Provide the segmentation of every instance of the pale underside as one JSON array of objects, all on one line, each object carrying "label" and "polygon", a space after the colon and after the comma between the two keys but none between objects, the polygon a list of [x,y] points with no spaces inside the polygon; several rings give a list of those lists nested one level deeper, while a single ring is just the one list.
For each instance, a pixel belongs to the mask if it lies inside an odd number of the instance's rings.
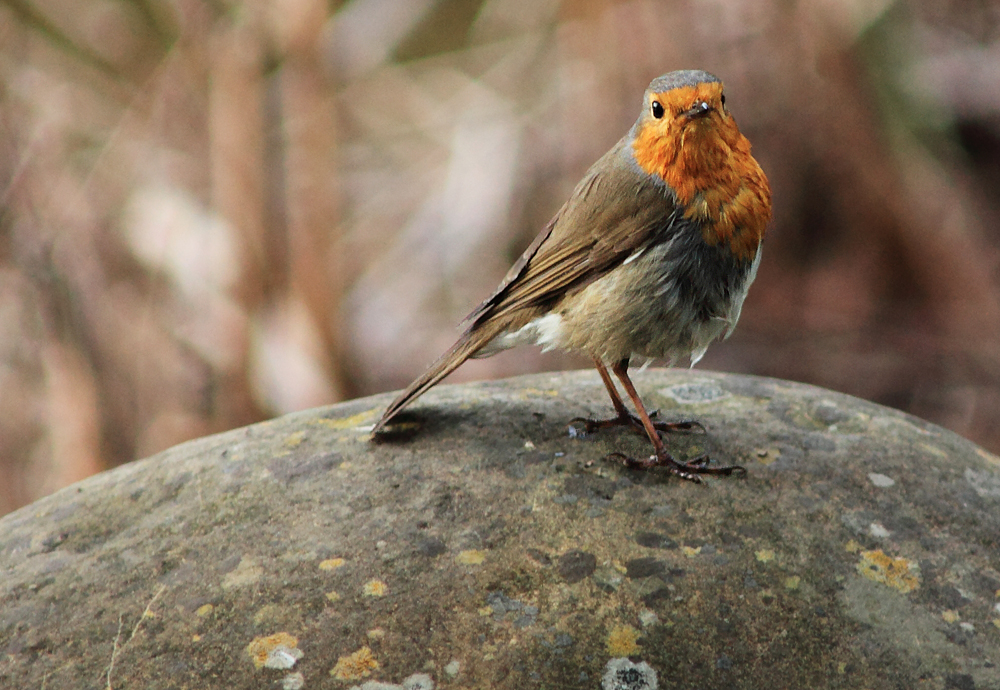
[{"label": "pale underside", "polygon": [[732,292],[728,303],[712,305],[712,315],[706,318],[692,305],[682,303],[678,298],[677,277],[669,268],[670,241],[634,252],[618,267],[574,294],[566,297],[552,310],[517,329],[499,334],[472,356],[480,359],[519,345],[536,344],[545,351],[556,349],[580,353],[607,363],[614,363],[629,358],[662,359],[673,365],[689,356],[691,367],[702,358],[711,342],[720,337],[728,337],[737,324],[747,292],[755,277],[761,256],[759,248],[742,284]]}]

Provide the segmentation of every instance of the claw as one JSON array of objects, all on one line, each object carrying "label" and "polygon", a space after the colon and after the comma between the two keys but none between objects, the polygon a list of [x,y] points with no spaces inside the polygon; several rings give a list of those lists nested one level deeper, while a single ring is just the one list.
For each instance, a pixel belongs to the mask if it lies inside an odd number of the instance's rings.
[{"label": "claw", "polygon": [[744,476],[748,473],[744,467],[736,465],[717,467],[709,467],[710,457],[704,455],[684,463],[678,461],[665,451],[661,454],[651,456],[645,459],[636,459],[619,452],[614,452],[605,457],[616,459],[629,469],[639,469],[646,470],[659,466],[664,467],[671,473],[683,479],[697,483],[703,482],[699,475],[728,476],[733,475]]}]

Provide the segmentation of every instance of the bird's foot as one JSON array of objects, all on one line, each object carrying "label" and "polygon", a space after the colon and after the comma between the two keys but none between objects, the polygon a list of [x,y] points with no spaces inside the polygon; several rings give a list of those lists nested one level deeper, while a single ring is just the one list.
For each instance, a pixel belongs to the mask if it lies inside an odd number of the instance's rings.
[{"label": "bird's foot", "polygon": [[[638,432],[645,434],[645,429],[640,418],[632,413],[626,412],[613,418],[605,419],[594,419],[582,417],[573,418],[570,422],[571,427],[575,424],[582,424],[584,434],[591,434],[600,429],[621,426],[629,426]],[[659,432],[671,433],[678,432],[695,432],[706,433],[705,427],[696,420],[683,420],[671,422],[653,420],[659,415],[658,410],[653,410],[650,415],[654,428]]]},{"label": "bird's foot", "polygon": [[706,454],[687,462],[679,462],[664,450],[645,459],[635,459],[619,452],[611,453],[606,457],[618,459],[626,468],[647,470],[656,467],[664,467],[671,473],[683,479],[698,483],[702,481],[699,475],[727,476],[734,475],[746,476],[747,472],[744,467],[737,465],[714,467],[707,466],[710,460]]}]

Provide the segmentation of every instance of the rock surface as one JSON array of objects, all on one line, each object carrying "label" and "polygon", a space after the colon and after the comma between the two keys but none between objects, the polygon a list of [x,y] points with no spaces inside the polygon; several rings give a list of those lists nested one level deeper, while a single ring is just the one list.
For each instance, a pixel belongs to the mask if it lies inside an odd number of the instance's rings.
[{"label": "rock surface", "polygon": [[708,433],[674,434],[667,441],[681,458],[708,452],[716,462],[743,463],[749,475],[688,484],[659,471],[634,471],[604,458],[610,451],[649,453],[643,437],[622,429],[573,438],[566,431],[570,417],[610,413],[605,391],[593,371],[433,389],[403,419],[401,437],[375,446],[365,433],[390,396],[351,401],[198,440],[76,484],[0,520],[0,688],[408,688],[603,688],[1000,688],[1000,460],[957,435],[901,413],[830,391],[781,381],[698,371],[650,370],[635,376],[641,394],[667,419],[698,418]]}]

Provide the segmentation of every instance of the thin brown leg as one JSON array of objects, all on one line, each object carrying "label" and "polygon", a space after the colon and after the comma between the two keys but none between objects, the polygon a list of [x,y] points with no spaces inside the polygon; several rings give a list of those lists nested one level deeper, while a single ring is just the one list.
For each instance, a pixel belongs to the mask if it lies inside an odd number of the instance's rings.
[{"label": "thin brown leg", "polygon": [[626,466],[636,468],[647,469],[657,466],[664,466],[672,473],[684,479],[700,482],[699,474],[719,475],[746,474],[746,469],[740,466],[708,467],[709,457],[703,456],[687,463],[682,463],[674,459],[667,450],[630,379],[627,372],[629,360],[625,359],[612,366],[612,370],[620,380],[640,417],[643,426],[654,448],[655,454],[646,460],[636,460],[619,453],[614,454],[622,459]]},{"label": "thin brown leg", "polygon": [[[613,380],[606,366],[598,359],[594,359],[595,366],[605,385],[610,397],[616,413],[615,417],[608,419],[594,419],[579,417],[572,419],[571,423],[582,422],[586,433],[592,433],[599,429],[620,426],[629,426],[641,433],[649,433],[645,426],[644,420],[630,413],[621,399]],[[667,422],[659,421],[651,422],[656,430],[667,432],[699,430],[705,431],[700,422],[689,420],[676,422]],[[656,410],[646,416],[645,410],[637,407],[637,410],[642,409],[642,414],[650,419],[658,414]],[[623,362],[626,370],[628,365],[628,358]]]}]

